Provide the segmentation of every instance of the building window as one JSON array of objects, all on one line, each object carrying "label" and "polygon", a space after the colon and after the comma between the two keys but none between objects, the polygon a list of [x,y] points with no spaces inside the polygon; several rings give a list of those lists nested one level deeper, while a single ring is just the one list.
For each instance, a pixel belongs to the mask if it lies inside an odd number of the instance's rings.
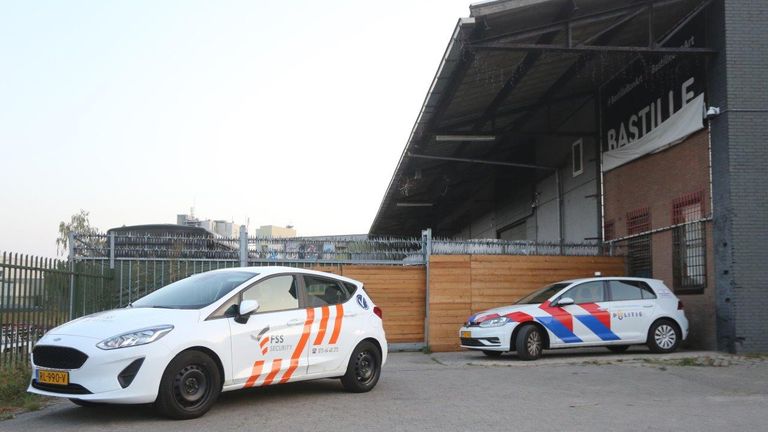
[{"label": "building window", "polygon": [[610,220],[605,222],[604,231],[604,241],[608,241],[612,240],[616,238],[615,233],[615,224],[613,220]]},{"label": "building window", "polygon": [[706,227],[702,220],[705,216],[704,197],[705,192],[701,191],[684,196],[673,201],[672,211],[673,235],[673,290],[678,293],[701,293],[706,286]]},{"label": "building window", "polygon": [[[643,208],[627,213],[627,232],[629,236],[635,236],[628,239],[627,244],[627,263],[629,276],[640,277],[652,277],[651,235],[649,232],[651,229],[651,217],[649,208]],[[648,233],[641,235],[637,234]]]},{"label": "building window", "polygon": [[572,166],[573,178],[583,173],[583,141],[584,140],[580,139],[572,144]]}]

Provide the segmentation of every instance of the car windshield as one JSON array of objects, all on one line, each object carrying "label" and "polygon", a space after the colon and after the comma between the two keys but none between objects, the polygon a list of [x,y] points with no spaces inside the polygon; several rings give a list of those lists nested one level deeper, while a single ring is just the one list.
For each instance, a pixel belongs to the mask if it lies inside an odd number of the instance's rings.
[{"label": "car windshield", "polygon": [[516,304],[536,304],[543,303],[554,295],[561,290],[569,285],[569,283],[554,283],[556,284],[549,285],[542,288],[517,301]]},{"label": "car windshield", "polygon": [[151,293],[132,303],[132,307],[167,308],[174,309],[199,309],[209,305],[233,290],[237,286],[258,275],[253,273],[235,271],[237,272],[210,272],[194,275],[170,284]]}]

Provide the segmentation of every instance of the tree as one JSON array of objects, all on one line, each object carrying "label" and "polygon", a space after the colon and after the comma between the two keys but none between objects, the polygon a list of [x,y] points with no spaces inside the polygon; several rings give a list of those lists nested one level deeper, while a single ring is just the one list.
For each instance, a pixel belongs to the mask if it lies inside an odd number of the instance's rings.
[{"label": "tree", "polygon": [[58,230],[60,234],[56,240],[57,252],[60,256],[68,251],[69,234],[72,232],[79,234],[90,235],[99,234],[99,229],[90,225],[89,216],[89,212],[82,209],[77,214],[72,215],[69,223],[60,222]]}]

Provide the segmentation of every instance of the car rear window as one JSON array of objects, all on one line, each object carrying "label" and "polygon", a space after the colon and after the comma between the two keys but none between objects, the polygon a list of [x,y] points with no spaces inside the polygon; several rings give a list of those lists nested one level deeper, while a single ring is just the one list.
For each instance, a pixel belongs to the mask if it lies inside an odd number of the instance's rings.
[{"label": "car rear window", "polygon": [[647,299],[655,299],[656,297],[652,290],[645,282],[629,280],[613,280],[609,282],[610,297],[612,301],[623,301]]}]

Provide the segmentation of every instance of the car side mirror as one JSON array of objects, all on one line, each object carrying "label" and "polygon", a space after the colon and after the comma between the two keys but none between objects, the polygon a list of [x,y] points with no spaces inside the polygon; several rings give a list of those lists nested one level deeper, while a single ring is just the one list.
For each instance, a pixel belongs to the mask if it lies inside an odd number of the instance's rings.
[{"label": "car side mirror", "polygon": [[250,314],[257,311],[260,306],[257,300],[243,300],[240,304],[238,309],[238,313],[234,320],[237,322],[243,324],[247,322],[249,318]]},{"label": "car side mirror", "polygon": [[557,302],[556,306],[562,307],[563,306],[572,305],[575,303],[573,298],[568,297],[564,297],[560,299]]}]

